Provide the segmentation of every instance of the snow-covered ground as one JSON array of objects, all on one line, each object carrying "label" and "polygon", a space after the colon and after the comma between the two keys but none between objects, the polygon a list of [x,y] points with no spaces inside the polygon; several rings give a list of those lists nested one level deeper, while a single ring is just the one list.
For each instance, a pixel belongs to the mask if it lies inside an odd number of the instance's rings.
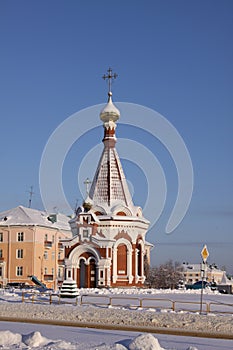
[{"label": "snow-covered ground", "polygon": [[[0,317],[28,318],[33,321],[39,320],[76,322],[74,325],[96,323],[99,327],[112,324],[115,330],[106,330],[37,324],[30,323],[0,322],[0,349],[46,349],[109,350],[127,350],[159,350],[163,349],[182,350],[218,350],[223,349],[228,350],[233,349],[233,340],[208,338],[195,338],[184,336],[180,336],[146,333],[146,327],[150,333],[150,327],[160,328],[198,331],[222,333],[228,335],[233,335],[233,315],[223,315],[215,314],[201,315],[197,313],[183,312],[174,312],[164,309],[144,309],[133,307],[127,303],[122,307],[114,307],[82,305],[62,305],[34,302],[21,303],[21,294],[17,291],[13,293],[0,292]],[[137,296],[145,298],[166,298],[178,301],[200,301],[200,292],[167,291],[149,290],[117,289],[109,290],[84,290],[79,292],[95,296],[102,295],[116,295],[121,296],[123,300],[132,296]],[[233,304],[233,295],[222,295],[205,290],[204,300],[210,302],[217,302],[223,306],[227,304]],[[116,330],[118,326],[123,327],[123,325],[142,328],[144,332],[130,332]]]}]

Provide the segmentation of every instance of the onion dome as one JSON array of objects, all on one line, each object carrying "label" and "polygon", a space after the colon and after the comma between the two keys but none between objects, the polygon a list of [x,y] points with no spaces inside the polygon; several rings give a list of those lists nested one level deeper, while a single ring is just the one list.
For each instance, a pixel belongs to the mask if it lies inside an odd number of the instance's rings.
[{"label": "onion dome", "polygon": [[100,119],[105,123],[109,122],[110,121],[115,122],[119,119],[120,115],[120,112],[113,103],[112,100],[112,92],[108,92],[108,97],[109,95],[108,102],[105,107],[104,107],[100,113]]}]

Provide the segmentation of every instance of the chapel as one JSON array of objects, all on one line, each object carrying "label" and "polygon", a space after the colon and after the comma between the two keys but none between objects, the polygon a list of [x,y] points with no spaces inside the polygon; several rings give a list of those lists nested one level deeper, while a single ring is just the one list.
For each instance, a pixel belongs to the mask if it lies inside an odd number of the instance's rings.
[{"label": "chapel", "polygon": [[112,102],[111,81],[117,77],[110,68],[103,77],[109,81],[108,102],[100,113],[100,118],[103,123],[104,132],[103,143],[103,150],[89,191],[81,206],[77,209],[75,217],[70,222],[73,237],[62,241],[65,251],[65,268],[66,280],[74,280],[79,288],[110,287],[126,287],[133,286],[142,287],[145,281],[145,266],[150,260],[150,250],[152,245],[145,240],[149,225],[149,221],[144,218],[141,207],[134,205],[116,148],[116,132],[117,122],[120,117],[120,112]]}]

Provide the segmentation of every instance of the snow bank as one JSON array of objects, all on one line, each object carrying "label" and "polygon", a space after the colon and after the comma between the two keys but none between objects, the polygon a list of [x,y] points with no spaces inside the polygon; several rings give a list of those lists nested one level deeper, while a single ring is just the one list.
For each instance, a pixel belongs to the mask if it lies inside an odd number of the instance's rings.
[{"label": "snow bank", "polygon": [[46,338],[42,336],[40,332],[36,331],[26,335],[22,335],[17,333],[13,333],[7,330],[8,331],[0,331],[0,347],[4,349],[29,349],[33,348],[42,349],[49,349],[53,350],[60,349],[66,350],[77,349],[76,344],[72,344],[68,342],[60,340],[51,340]]},{"label": "snow bank", "polygon": [[[62,340],[52,340],[42,336],[40,332],[36,331],[26,335],[19,334],[8,331],[0,331],[0,347],[4,349],[14,350],[23,350],[36,348],[37,350],[41,349],[48,350],[84,350],[84,344],[67,342]],[[124,344],[116,343],[111,345],[107,344],[96,345],[85,343],[85,350],[166,350],[159,345],[158,339],[151,334],[143,334],[135,337],[127,346],[123,345],[127,343],[127,340],[121,342]],[[186,350],[199,350],[194,347],[190,347]]]},{"label": "snow bank", "polygon": [[12,346],[12,345],[21,343],[22,337],[21,335],[17,333],[13,333],[9,331],[1,331],[0,334],[0,345],[1,347],[8,346]]},{"label": "snow bank", "polygon": [[132,340],[132,341],[129,345],[129,350],[163,350],[160,346],[160,345],[157,339],[152,336],[154,335],[148,334],[143,334]]}]

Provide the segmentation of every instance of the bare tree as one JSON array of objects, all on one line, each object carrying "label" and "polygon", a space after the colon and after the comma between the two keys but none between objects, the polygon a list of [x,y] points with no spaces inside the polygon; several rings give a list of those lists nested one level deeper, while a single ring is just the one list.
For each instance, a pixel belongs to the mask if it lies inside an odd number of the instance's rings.
[{"label": "bare tree", "polygon": [[149,263],[147,254],[145,254],[144,257],[144,274],[146,278],[148,278],[150,273],[150,265]]},{"label": "bare tree", "polygon": [[151,288],[173,289],[177,287],[182,277],[182,268],[181,264],[177,262],[173,263],[173,262],[174,261],[170,260],[169,261],[165,263],[160,265],[161,266],[151,268],[149,274],[147,278],[146,284]]}]

